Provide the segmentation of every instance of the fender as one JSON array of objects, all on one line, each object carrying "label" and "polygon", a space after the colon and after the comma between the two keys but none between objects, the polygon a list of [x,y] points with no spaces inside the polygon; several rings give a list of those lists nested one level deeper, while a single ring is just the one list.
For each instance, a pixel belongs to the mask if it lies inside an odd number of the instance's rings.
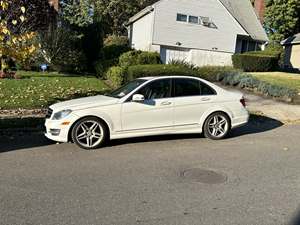
[{"label": "fender", "polygon": [[226,107],[222,106],[214,106],[210,108],[206,111],[205,112],[201,117],[200,120],[201,130],[203,126],[205,121],[208,117],[210,115],[215,112],[221,111],[225,113],[229,116],[229,117],[232,122],[233,117],[233,113]]},{"label": "fender", "polygon": [[84,110],[81,110],[74,113],[79,117],[80,120],[82,118],[91,116],[100,118],[101,119],[107,124],[110,131],[111,133],[115,128],[114,123],[112,121],[110,117],[107,113],[99,111],[100,110],[93,110],[89,109],[88,115]]}]

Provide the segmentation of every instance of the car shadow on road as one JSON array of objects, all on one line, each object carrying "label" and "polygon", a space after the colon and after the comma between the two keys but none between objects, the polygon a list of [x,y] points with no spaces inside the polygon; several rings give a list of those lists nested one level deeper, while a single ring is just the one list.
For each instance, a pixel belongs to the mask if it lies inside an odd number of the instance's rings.
[{"label": "car shadow on road", "polygon": [[[46,146],[56,144],[46,138],[41,130],[37,130],[34,132],[15,131],[13,130],[9,132],[0,133],[0,153],[19,150],[29,149]],[[241,136],[259,133],[270,131],[282,126],[284,124],[279,121],[266,117],[262,116],[258,116],[252,115],[248,124],[247,125],[236,129],[232,131],[228,138],[229,139],[236,138]],[[198,139],[204,136],[199,134],[183,134],[179,135],[170,135],[156,136],[133,138],[123,139],[117,140],[113,140],[109,142],[107,147],[119,146],[119,145],[139,143],[154,142],[168,141],[177,140]]]}]

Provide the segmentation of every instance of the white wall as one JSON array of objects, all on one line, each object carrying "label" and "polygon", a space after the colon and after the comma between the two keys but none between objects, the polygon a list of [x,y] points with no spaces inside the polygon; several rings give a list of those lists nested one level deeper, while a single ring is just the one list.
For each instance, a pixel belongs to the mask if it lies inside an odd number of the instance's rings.
[{"label": "white wall", "polygon": [[191,50],[190,55],[190,62],[195,65],[200,66],[232,66],[232,53],[220,52],[211,51],[203,50]]},{"label": "white wall", "polygon": [[132,24],[131,37],[131,47],[138,50],[149,51],[151,51],[152,45],[152,40],[154,12],[150,12],[150,13],[139,19],[139,20]]},{"label": "white wall", "polygon": [[[183,44],[180,47],[207,50],[211,50],[215,49],[215,51],[235,53],[236,40],[237,34],[244,35],[248,35],[218,0],[164,0],[155,5],[154,33],[153,34],[153,44],[168,46],[176,46],[177,41]],[[210,17],[217,27],[217,29],[209,28],[201,25],[191,24],[176,21],[177,13],[180,13],[189,15]]]}]

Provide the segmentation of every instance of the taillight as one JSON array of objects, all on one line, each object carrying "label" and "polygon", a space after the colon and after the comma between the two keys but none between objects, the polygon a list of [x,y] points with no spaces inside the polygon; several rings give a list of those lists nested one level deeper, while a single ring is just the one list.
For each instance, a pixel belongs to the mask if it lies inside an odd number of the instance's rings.
[{"label": "taillight", "polygon": [[244,106],[242,107],[246,107],[246,102],[244,98],[243,97],[240,101],[240,103]]}]

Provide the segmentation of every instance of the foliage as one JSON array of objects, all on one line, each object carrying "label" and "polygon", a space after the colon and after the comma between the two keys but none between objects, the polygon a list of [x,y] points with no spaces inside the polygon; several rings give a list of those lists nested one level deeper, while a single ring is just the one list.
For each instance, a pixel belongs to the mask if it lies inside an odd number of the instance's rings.
[{"label": "foliage", "polygon": [[278,60],[279,60],[278,56],[266,55],[263,54],[265,53],[246,53],[242,54],[236,54],[232,56],[232,58],[233,64],[235,68],[240,69],[247,72],[257,72],[272,71],[277,69],[278,67]]},{"label": "foliage", "polygon": [[188,62],[185,60],[176,60],[174,59],[170,61],[169,60],[168,64],[175,65],[183,66],[191,69],[195,69],[197,68],[196,65],[192,64],[193,63]]},{"label": "foliage", "polygon": [[39,57],[36,64],[45,63],[49,65],[52,69],[63,72],[72,72],[79,73],[87,70],[87,60],[84,52],[77,47],[81,42],[82,38],[79,34],[69,29],[65,28],[58,28],[52,32],[40,34],[39,38],[41,44],[41,48],[39,52]]},{"label": "foliage", "polygon": [[116,66],[114,66],[109,69],[106,74],[106,79],[109,80],[112,85],[112,86],[117,87],[121,86],[124,83],[126,74],[126,69],[122,67]]},{"label": "foliage", "polygon": [[272,40],[279,42],[288,37],[300,32],[300,4],[299,0],[268,0],[266,4],[266,10],[265,19],[266,27]]},{"label": "foliage", "polygon": [[128,1],[120,0],[109,0],[111,1],[103,0],[94,0],[94,10],[98,17],[100,17],[106,25],[105,27],[108,29],[108,33],[116,35],[123,35],[126,31],[124,25],[128,20],[132,16],[147,6],[157,1],[158,0],[132,0]]},{"label": "foliage", "polygon": [[70,23],[68,24],[74,25],[80,27],[86,27],[92,24],[93,22],[93,10],[92,1],[88,0],[74,0],[76,1],[70,0],[66,0],[61,2],[62,11],[64,19]]},{"label": "foliage", "polygon": [[130,51],[125,53],[120,56],[119,61],[119,65],[123,67],[126,67],[136,65],[156,64],[158,64],[160,63],[160,56],[158,53],[154,52],[147,52],[137,51],[133,50],[135,51]]},{"label": "foliage", "polygon": [[218,82],[224,79],[224,77],[228,74],[232,74],[239,73],[240,71],[240,70],[232,68],[233,67],[215,66],[203,66],[205,67],[200,67],[197,69],[200,77],[204,79],[208,80],[212,82]]},{"label": "foliage", "polygon": [[183,66],[176,65],[172,65],[168,64],[169,65],[158,64],[154,64],[152,65],[137,65],[128,67],[126,81],[128,81],[141,77],[165,76],[174,75],[195,76],[199,76],[199,75],[198,71],[187,68]]},{"label": "foliage", "polygon": [[[26,20],[25,16],[26,10],[25,6],[19,5],[18,7],[15,5],[10,5],[11,2],[7,0],[1,0],[0,5],[0,10],[1,14],[0,21],[0,49],[1,67],[1,71],[8,70],[7,62],[10,60],[23,63],[30,59],[34,57],[39,46],[35,45],[34,41],[36,34],[30,31],[24,31],[17,29],[17,25],[19,28]],[[12,11],[11,7],[15,7]],[[18,10],[18,13],[15,11]]]},{"label": "foliage", "polygon": [[28,109],[39,108],[45,108],[52,104],[60,101],[72,99],[80,97],[90,96],[104,93],[108,88],[104,83],[104,82],[94,77],[82,76],[54,73],[30,72],[20,71],[16,74],[24,78],[20,80],[14,80],[8,79],[0,80],[0,105],[1,109],[15,109],[24,108]]},{"label": "foliage", "polygon": [[114,45],[115,46],[128,46],[129,42],[128,38],[129,37],[125,36],[110,35],[108,36],[104,39],[104,46],[106,47]]}]

